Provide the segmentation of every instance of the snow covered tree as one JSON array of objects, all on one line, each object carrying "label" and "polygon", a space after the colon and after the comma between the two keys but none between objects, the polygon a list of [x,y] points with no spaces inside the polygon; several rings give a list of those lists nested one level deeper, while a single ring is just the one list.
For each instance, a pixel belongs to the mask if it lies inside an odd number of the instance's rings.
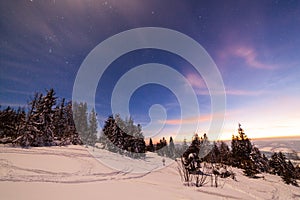
[{"label": "snow covered tree", "polygon": [[[146,146],[140,125],[135,125],[129,121],[129,124],[125,121],[118,115],[116,115],[115,118],[111,115],[106,121],[102,131],[104,133],[101,137],[101,141],[104,142],[104,147],[110,151],[117,152],[121,154],[125,154],[131,156],[135,158],[144,157],[145,149],[146,151]],[[132,134],[128,134],[124,131],[127,131]]]},{"label": "snow covered tree", "polygon": [[220,163],[220,152],[217,142],[213,142],[213,146],[210,152],[204,157],[204,161],[212,163]]},{"label": "snow covered tree", "polygon": [[271,157],[270,161],[269,159],[270,173],[273,174],[277,175],[282,176],[283,174],[285,159],[286,159],[283,153],[281,152],[277,153],[276,151]]},{"label": "snow covered tree", "polygon": [[103,142],[105,149],[110,150],[108,151],[117,152],[116,147],[113,143],[114,141],[113,139],[114,135],[113,135],[115,131],[116,127],[115,126],[115,120],[113,116],[109,116],[107,120],[106,120],[102,130],[103,136],[102,134],[101,141]]},{"label": "snow covered tree", "polygon": [[73,106],[74,106],[73,110],[74,114],[73,112],[74,121],[76,126],[76,130],[78,133],[83,143],[86,144],[88,143],[89,132],[88,131],[88,118],[87,107],[87,103],[79,102],[81,103],[74,102]]},{"label": "snow covered tree", "polygon": [[260,172],[257,167],[255,162],[253,161],[255,160],[249,159],[247,160],[242,161],[244,162],[244,171],[243,171],[245,175],[253,178],[257,176],[255,175],[258,174]]},{"label": "snow covered tree", "polygon": [[236,167],[244,168],[246,163],[250,158],[250,154],[252,150],[252,145],[250,141],[247,137],[242,128],[241,129],[241,124],[239,124],[238,135],[239,136],[232,136],[231,149],[232,147],[232,164],[235,168]]},{"label": "snow covered tree", "polygon": [[[28,110],[26,114],[25,110],[20,108],[16,111],[9,108],[3,111],[0,111],[0,119],[3,117],[10,120],[1,120],[0,127],[0,138],[9,132],[3,130],[1,127],[3,125],[13,131],[13,135],[10,134],[11,141],[10,142],[24,147],[35,146],[48,146],[52,145],[75,144],[80,144],[81,142],[76,132],[72,114],[72,108],[70,103],[65,106],[65,100],[64,98],[58,106],[57,102],[57,98],[55,95],[54,88],[46,91],[45,95],[41,93],[36,93],[28,105]],[[67,139],[69,142],[62,142]]]},{"label": "snow covered tree", "polygon": [[261,172],[267,172],[269,169],[268,164],[268,160],[263,153],[263,156],[257,147],[253,147],[252,150],[252,152],[250,154],[250,158],[254,163],[257,169]]},{"label": "snow covered tree", "polygon": [[297,176],[295,168],[289,159],[285,164],[285,165],[282,177],[283,181],[287,184],[291,184],[295,186],[299,186],[296,179],[297,179]]},{"label": "snow covered tree", "polygon": [[283,180],[286,184],[291,184],[295,186],[298,186],[298,184],[296,180],[297,179],[297,175],[296,170],[292,163],[288,160],[287,162],[286,160],[286,156],[281,152],[277,153],[275,152],[271,157],[270,161],[269,159],[270,172],[271,174],[275,174],[281,176]]},{"label": "snow covered tree", "polygon": [[182,160],[183,165],[188,169],[188,171],[192,172],[197,170],[200,166],[200,159],[199,154],[200,152],[201,142],[199,138],[198,134],[195,134],[192,140],[192,142],[191,144],[183,154],[181,158]]},{"label": "snow covered tree", "polygon": [[54,127],[54,131],[56,135],[57,139],[59,139],[59,140],[64,137],[66,125],[67,124],[67,120],[64,115],[65,115],[65,99],[62,99],[61,104],[54,109],[54,117],[53,121]]},{"label": "snow covered tree", "polygon": [[80,138],[78,133],[76,130],[75,123],[73,117],[72,102],[68,102],[64,107],[64,119],[65,117],[64,135],[62,140],[64,140],[65,141],[68,137],[69,139],[71,144],[77,145],[81,145],[83,144],[81,139]]},{"label": "snow covered tree", "polygon": [[24,108],[20,108],[20,107],[16,110],[8,106],[6,109],[2,110],[0,110],[0,143],[10,143],[14,140],[19,136],[18,134],[21,127],[22,127],[22,123],[24,123],[26,116],[26,112],[25,114]]},{"label": "snow covered tree", "polygon": [[197,138],[192,140],[195,142],[197,142],[197,146],[198,144],[200,148],[199,153],[199,157],[202,159],[209,154],[212,149],[212,147],[209,140],[207,136],[205,132],[203,135],[204,136],[199,139],[199,138],[197,134],[195,134]]},{"label": "snow covered tree", "polygon": [[97,130],[98,124],[96,114],[94,109],[93,108],[90,114],[89,113],[89,118],[88,133],[87,142],[88,144],[93,146],[96,142],[97,138]]},{"label": "snow covered tree", "polygon": [[227,144],[223,141],[221,141],[219,149],[220,153],[220,162],[223,164],[229,165],[230,163],[230,157],[231,155],[230,150]]}]

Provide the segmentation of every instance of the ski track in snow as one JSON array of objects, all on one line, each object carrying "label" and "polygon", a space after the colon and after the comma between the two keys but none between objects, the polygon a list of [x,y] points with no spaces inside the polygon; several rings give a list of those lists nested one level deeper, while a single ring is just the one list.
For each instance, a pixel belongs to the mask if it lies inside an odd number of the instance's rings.
[{"label": "ski track in snow", "polygon": [[[119,171],[115,171],[104,173],[99,172],[97,173],[90,172],[95,165],[95,163],[91,163],[88,159],[93,159],[91,155],[85,150],[81,150],[77,153],[69,152],[57,152],[50,150],[26,149],[25,152],[20,152],[21,149],[6,149],[0,153],[13,154],[22,154],[23,156],[30,155],[41,155],[62,156],[70,159],[75,161],[80,165],[80,169],[75,172],[71,173],[63,172],[56,172],[39,169],[35,169],[22,167],[14,165],[13,163],[6,159],[0,159],[0,165],[1,171],[4,169],[9,169],[8,173],[1,174],[0,181],[25,182],[41,182],[64,183],[83,183],[103,181],[114,180],[125,180],[129,179],[140,178],[147,175],[149,173],[139,174],[131,174],[127,172]],[[14,176],[14,173],[17,171],[18,176]],[[78,149],[71,149],[78,151]]]},{"label": "ski track in snow", "polygon": [[[271,199],[300,199],[300,189],[296,187],[284,184],[280,177],[268,174],[263,174],[265,179],[252,179],[245,177],[240,169],[233,169],[236,174],[237,182],[230,178],[226,179],[219,178],[219,188],[210,187],[210,181],[202,187],[188,187],[183,185],[180,180],[177,170],[177,163],[169,159],[166,160],[170,165],[152,172],[138,174],[130,173],[131,169],[121,170],[110,169],[97,160],[90,154],[86,148],[79,146],[30,148],[26,149],[6,147],[1,146],[0,149],[0,183],[2,187],[6,184],[11,185],[18,184],[18,187],[26,188],[24,184],[33,184],[38,183],[47,188],[45,184],[50,183],[60,186],[61,184],[74,186],[74,184],[85,190],[86,184],[92,184],[96,187],[100,186],[106,188],[103,192],[107,195],[111,193],[105,190],[113,190],[113,185],[118,185],[118,187],[124,187],[130,190],[137,187],[143,191],[153,192],[153,196],[148,196],[144,199],[151,199],[157,196],[160,200],[161,194],[167,199],[187,199],[191,200],[200,198],[205,199]],[[146,165],[153,164],[153,159],[157,162],[162,159],[154,154],[147,154],[146,160],[136,160],[107,152],[103,150],[99,150],[98,156],[107,159],[112,158],[114,162],[117,161],[132,164],[138,163],[143,170]],[[7,194],[12,195],[15,193],[5,190],[0,188],[0,192]],[[131,199],[140,199],[133,193]],[[121,191],[119,194],[114,195],[122,195]]]}]

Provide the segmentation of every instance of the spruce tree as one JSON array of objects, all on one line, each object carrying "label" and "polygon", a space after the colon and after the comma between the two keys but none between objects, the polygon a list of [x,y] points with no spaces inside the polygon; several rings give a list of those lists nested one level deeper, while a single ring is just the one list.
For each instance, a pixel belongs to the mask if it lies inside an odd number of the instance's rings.
[{"label": "spruce tree", "polygon": [[97,130],[98,124],[95,111],[94,110],[93,108],[91,112],[89,115],[89,125],[88,136],[87,140],[88,144],[93,146],[96,142],[97,138]]},{"label": "spruce tree", "polygon": [[291,184],[295,186],[298,186],[298,184],[296,180],[297,179],[297,175],[296,170],[292,163],[291,163],[289,159],[287,162],[286,157],[282,152],[277,153],[275,152],[271,157],[270,161],[269,159],[270,173],[278,175],[282,177],[283,181],[287,184]]},{"label": "spruce tree", "polygon": [[154,152],[154,146],[151,138],[150,138],[148,147],[148,151],[153,152]]},{"label": "spruce tree", "polygon": [[87,144],[88,139],[89,135],[88,130],[88,118],[87,107],[87,103],[80,102],[79,104],[76,102],[75,101],[73,106],[74,106],[73,110],[74,112],[73,117],[74,115],[74,121],[76,125],[76,129],[81,139],[84,144]]},{"label": "spruce tree", "polygon": [[119,115],[116,115],[115,118],[111,115],[106,121],[102,131],[104,136],[101,136],[101,140],[104,144],[105,148],[111,151],[120,153],[121,154],[126,154],[135,158],[139,158],[145,156],[146,145],[142,133],[140,125],[134,125],[132,120],[128,120],[124,121]]},{"label": "spruce tree", "polygon": [[244,168],[247,161],[248,160],[250,159],[250,154],[252,150],[252,145],[250,141],[247,137],[242,128],[241,129],[241,124],[239,124],[238,135],[239,136],[232,136],[232,140],[231,144],[232,150],[232,164],[235,168],[236,167]]},{"label": "spruce tree", "polygon": [[174,142],[172,136],[170,136],[169,144],[168,149],[168,157],[173,158],[174,159],[176,155],[175,154],[175,147]]},{"label": "spruce tree", "polygon": [[220,149],[220,162],[223,164],[229,165],[230,163],[230,150],[227,144],[223,141],[221,141],[219,149]]}]

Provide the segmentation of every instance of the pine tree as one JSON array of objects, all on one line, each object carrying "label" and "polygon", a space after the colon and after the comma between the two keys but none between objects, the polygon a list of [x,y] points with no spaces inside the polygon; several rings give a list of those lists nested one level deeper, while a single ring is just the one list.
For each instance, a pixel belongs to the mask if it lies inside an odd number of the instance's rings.
[{"label": "pine tree", "polygon": [[[111,115],[106,121],[102,131],[104,136],[101,136],[101,140],[104,144],[105,148],[111,151],[120,153],[121,154],[125,154],[131,156],[135,158],[145,157],[146,144],[145,143],[144,138],[142,134],[141,127],[140,125],[135,125],[131,121],[127,121],[122,120],[120,116],[116,114],[115,118]],[[127,132],[130,133],[132,134],[127,134]]]},{"label": "pine tree", "polygon": [[[64,98],[58,106],[56,103],[57,98],[55,95],[54,88],[46,91],[45,96],[41,93],[36,93],[33,98],[28,104],[27,114],[24,109],[20,108],[16,111],[10,108],[0,112],[0,143],[7,134],[11,140],[10,142],[24,147],[35,146],[44,146],[68,144],[80,144],[81,142],[76,132],[72,114],[72,108],[70,102],[66,108]],[[69,142],[63,142],[67,137]],[[5,120],[1,119],[5,116]]]},{"label": "pine tree", "polygon": [[148,151],[153,152],[154,152],[154,146],[151,138],[150,138],[148,147]]},{"label": "pine tree", "polygon": [[283,181],[287,184],[291,184],[295,186],[298,186],[296,179],[297,179],[297,175],[296,170],[292,163],[288,160],[287,162],[285,155],[281,152],[277,153],[275,152],[271,157],[270,161],[269,162],[270,169],[270,173],[278,175],[282,177]]},{"label": "pine tree", "polygon": [[35,138],[35,142],[34,142],[33,146],[49,146],[53,145],[54,133],[53,131],[54,129],[53,117],[54,113],[53,108],[55,106],[57,97],[56,98],[55,93],[53,87],[52,89],[48,90],[46,95],[45,96],[41,95],[37,105],[37,109],[34,115],[35,123],[39,130],[38,133]]},{"label": "pine tree", "polygon": [[67,123],[66,119],[64,115],[65,115],[65,99],[63,98],[59,107],[58,105],[54,110],[54,117],[53,122],[54,126],[54,130],[56,137],[57,140],[62,140],[64,136],[65,132],[66,125]]},{"label": "pine tree", "polygon": [[[203,143],[203,139],[202,137],[200,141],[198,134],[195,134],[193,137],[191,145],[188,147],[181,157],[182,163],[190,172],[193,171],[198,170],[196,169],[200,167],[200,160],[199,153],[200,155],[201,146]],[[208,139],[206,138],[205,138],[206,140]],[[206,134],[205,135],[206,137]]]},{"label": "pine tree", "polygon": [[76,102],[74,102],[74,109],[73,107],[74,113],[74,120],[76,127],[76,129],[81,139],[84,144],[87,144],[88,140],[88,135],[89,137],[88,130],[88,118],[87,107],[87,103],[80,102],[79,104]]},{"label": "pine tree", "polygon": [[231,155],[230,154],[230,150],[227,144],[223,141],[222,140],[219,148],[220,150],[220,162],[223,164],[229,165],[230,163],[230,159]]},{"label": "pine tree", "polygon": [[33,114],[34,116],[34,111],[36,110],[36,106],[40,96],[42,96],[40,94],[36,93],[33,99],[29,104],[30,107],[26,117],[24,121],[20,127],[18,134],[19,135],[13,142],[13,143],[18,144],[23,147],[27,147],[32,146],[33,143],[35,139],[36,133],[37,135],[38,130],[34,123]]},{"label": "pine tree", "polygon": [[277,153],[275,152],[271,157],[270,161],[269,159],[270,173],[273,174],[281,176],[283,175],[283,172],[285,160],[286,159],[284,155],[283,156],[282,152]]},{"label": "pine tree", "polygon": [[21,122],[25,116],[25,114],[24,109],[18,108],[18,110],[16,111],[9,106],[5,109],[0,111],[0,143],[9,143],[16,139],[18,136],[17,134],[20,128]]},{"label": "pine tree", "polygon": [[175,154],[175,147],[174,142],[172,136],[171,136],[169,141],[168,152],[168,157],[173,158],[174,159],[176,155]]},{"label": "pine tree", "polygon": [[250,155],[250,159],[253,160],[256,167],[260,172],[267,172],[268,170],[268,160],[265,156],[264,154],[263,156],[257,147],[253,147],[252,150],[251,154]]},{"label": "pine tree", "polygon": [[218,146],[216,142],[213,142],[213,146],[210,152],[204,157],[204,161],[212,163],[220,163],[220,151]]},{"label": "pine tree", "polygon": [[108,151],[117,152],[116,147],[113,143],[114,141],[113,139],[114,135],[113,135],[115,131],[115,120],[113,116],[109,116],[107,120],[106,120],[102,130],[103,134],[102,137],[102,141],[104,144],[105,149],[110,150]]},{"label": "pine tree", "polygon": [[244,168],[246,163],[250,158],[250,154],[252,150],[252,145],[250,141],[247,137],[242,128],[241,129],[241,125],[239,123],[238,136],[232,136],[232,140],[231,144],[232,150],[232,164],[235,168],[236,167]]},{"label": "pine tree", "polygon": [[96,142],[97,138],[97,130],[98,124],[95,111],[94,110],[93,108],[91,112],[89,115],[89,125],[88,136],[87,141],[88,139],[88,144],[93,146]]},{"label": "pine tree", "polygon": [[244,160],[244,171],[243,171],[245,175],[253,178],[257,176],[255,175],[259,173],[258,167],[257,169],[256,163],[251,159],[247,159],[249,160]]},{"label": "pine tree", "polygon": [[196,140],[194,140],[194,142],[196,141],[198,144],[200,148],[199,153],[199,157],[202,159],[209,154],[212,148],[212,147],[209,140],[207,136],[205,132],[202,138],[201,136],[200,140],[197,134],[198,139]]},{"label": "pine tree", "polygon": [[183,152],[187,150],[188,146],[186,138],[184,138],[182,146]]},{"label": "pine tree", "polygon": [[295,186],[299,186],[296,179],[297,179],[297,176],[295,168],[289,159],[288,162],[285,163],[285,165],[282,177],[283,181],[287,184],[291,184]]}]

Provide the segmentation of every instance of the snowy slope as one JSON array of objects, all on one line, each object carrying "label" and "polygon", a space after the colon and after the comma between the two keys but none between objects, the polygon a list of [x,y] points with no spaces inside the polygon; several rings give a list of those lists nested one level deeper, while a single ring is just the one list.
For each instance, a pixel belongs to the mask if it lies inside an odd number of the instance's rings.
[{"label": "snowy slope", "polygon": [[[292,186],[286,185],[282,182],[280,177],[264,174],[264,179],[250,179],[242,175],[241,171],[237,169],[233,169],[237,175],[237,181],[230,179],[222,179],[218,188],[211,187],[209,183],[201,188],[183,186],[177,171],[177,164],[171,160],[167,159],[165,168],[162,163],[162,158],[152,153],[148,153],[145,160],[134,160],[130,158],[118,155],[102,150],[96,149],[93,154],[98,158],[93,157],[86,148],[79,146],[57,147],[48,147],[25,149],[5,147],[0,147],[0,189],[1,199],[85,199],[89,198],[96,199],[166,199],[174,200],[201,199],[300,199],[300,189]],[[118,166],[116,168],[123,167],[122,170],[110,168],[106,165]],[[131,171],[139,169],[141,173],[131,173]],[[152,172],[146,173],[147,169]],[[97,159],[101,159],[100,163]]]}]

